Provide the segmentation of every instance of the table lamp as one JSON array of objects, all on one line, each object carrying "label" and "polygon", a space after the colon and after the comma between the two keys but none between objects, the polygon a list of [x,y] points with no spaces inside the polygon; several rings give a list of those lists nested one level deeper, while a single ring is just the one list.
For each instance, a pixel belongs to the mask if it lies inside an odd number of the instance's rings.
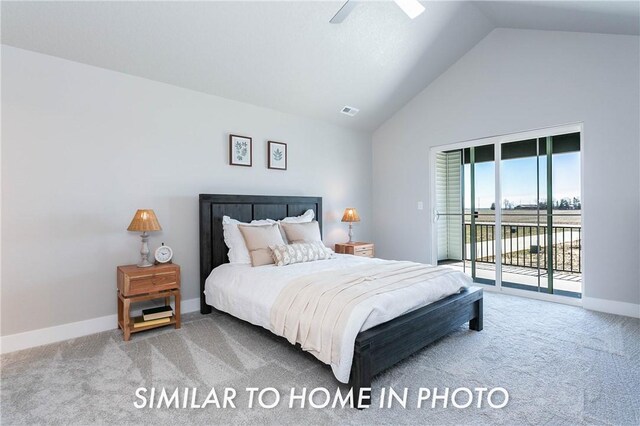
[{"label": "table lamp", "polygon": [[352,223],[355,222],[359,222],[360,218],[355,208],[346,208],[341,221],[344,222],[348,222],[349,224],[349,239],[348,243],[352,243],[353,232],[352,229]]},{"label": "table lamp", "polygon": [[151,209],[142,209],[137,210],[127,230],[141,232],[142,246],[140,251],[141,259],[137,266],[140,267],[148,267],[153,266],[153,263],[149,262],[148,256],[150,252],[148,245],[148,232],[162,230],[162,229],[153,210]]}]

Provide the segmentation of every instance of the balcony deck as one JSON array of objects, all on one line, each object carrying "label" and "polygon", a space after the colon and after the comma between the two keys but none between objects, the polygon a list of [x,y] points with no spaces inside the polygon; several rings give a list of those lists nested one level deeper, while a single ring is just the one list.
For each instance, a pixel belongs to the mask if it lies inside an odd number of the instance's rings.
[{"label": "balcony deck", "polygon": [[[538,284],[538,268],[504,265],[502,267],[502,276],[503,286],[515,287],[509,284],[515,284],[519,288],[524,288],[532,290],[537,290]],[[565,292],[579,294],[582,292],[582,273],[554,271],[554,292]],[[495,280],[495,264],[491,263],[476,262],[476,277],[485,279]],[[439,264],[461,270],[466,270],[470,274],[471,268],[471,261],[450,260],[438,263]],[[540,270],[540,288],[546,292],[548,275],[546,270]]]}]

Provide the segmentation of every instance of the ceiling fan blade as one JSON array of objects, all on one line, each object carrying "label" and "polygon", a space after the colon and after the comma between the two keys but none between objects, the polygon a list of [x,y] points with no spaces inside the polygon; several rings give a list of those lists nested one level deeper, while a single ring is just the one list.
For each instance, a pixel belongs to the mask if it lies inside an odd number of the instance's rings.
[{"label": "ceiling fan blade", "polygon": [[331,18],[330,23],[335,24],[342,23],[350,13],[354,9],[357,4],[357,2],[353,0],[347,0],[334,16]]}]

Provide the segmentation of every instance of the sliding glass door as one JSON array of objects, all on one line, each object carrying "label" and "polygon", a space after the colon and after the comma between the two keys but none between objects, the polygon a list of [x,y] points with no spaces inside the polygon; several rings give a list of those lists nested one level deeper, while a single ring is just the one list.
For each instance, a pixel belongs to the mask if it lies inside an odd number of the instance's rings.
[{"label": "sliding glass door", "polygon": [[580,297],[582,289],[581,224],[580,131],[559,133],[550,130],[548,136],[541,132],[537,136],[520,139],[516,136],[495,138],[490,143],[474,144],[435,152],[435,188],[434,233],[438,263],[460,269],[473,278],[474,282],[508,288],[575,297]]},{"label": "sliding glass door", "polygon": [[581,292],[581,213],[580,190],[580,133],[565,134],[511,142],[501,144],[501,170],[502,266],[502,286],[555,294],[579,297]]}]

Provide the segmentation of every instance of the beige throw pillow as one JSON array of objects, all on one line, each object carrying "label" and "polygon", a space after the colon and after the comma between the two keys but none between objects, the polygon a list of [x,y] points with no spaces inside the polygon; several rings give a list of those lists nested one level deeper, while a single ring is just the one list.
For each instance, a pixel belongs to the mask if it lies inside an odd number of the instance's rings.
[{"label": "beige throw pillow", "polygon": [[332,258],[333,251],[322,244],[324,243],[315,241],[317,242],[301,243],[296,243],[287,245],[275,246],[270,246],[272,253],[276,266],[283,266],[296,263],[307,262]]},{"label": "beige throw pillow", "polygon": [[[313,221],[315,214],[314,210],[308,209],[305,213],[299,216],[295,216],[287,217],[281,220],[277,221],[277,223],[307,223]],[[282,226],[280,229],[282,236],[286,243],[288,242]]]},{"label": "beige throw pillow", "polygon": [[241,222],[228,216],[223,216],[222,224],[223,226],[223,234],[225,243],[229,249],[228,254],[229,263],[236,263],[251,264],[251,259],[249,253],[243,238],[238,228],[238,225],[262,226],[275,223],[273,220],[253,220],[250,224]]},{"label": "beige throw pillow", "polygon": [[281,223],[280,226],[284,229],[288,243],[294,243],[322,241],[319,225],[317,221],[305,223]]},{"label": "beige throw pillow", "polygon": [[252,266],[260,266],[274,263],[269,246],[276,246],[285,244],[280,233],[277,223],[272,225],[258,226],[237,225],[243,237],[251,258]]}]

